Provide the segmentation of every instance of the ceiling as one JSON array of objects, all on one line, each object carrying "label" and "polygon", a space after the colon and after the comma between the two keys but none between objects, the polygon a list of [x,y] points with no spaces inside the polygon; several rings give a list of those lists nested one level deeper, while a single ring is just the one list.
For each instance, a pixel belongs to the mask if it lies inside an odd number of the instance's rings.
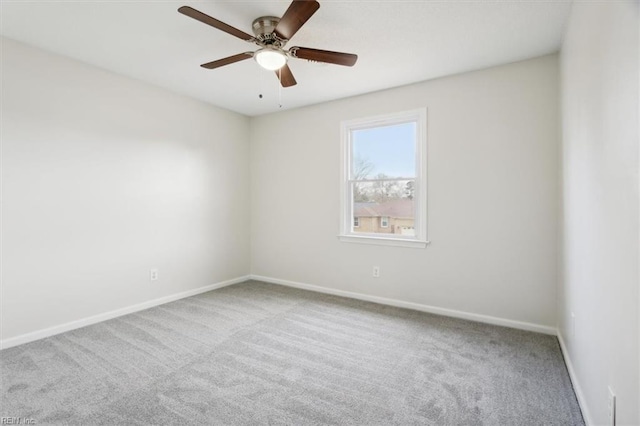
[{"label": "ceiling", "polygon": [[571,2],[567,0],[386,0],[379,1],[320,0],[320,8],[286,46],[301,46],[359,54],[358,63],[352,68],[291,59],[289,63],[298,84],[282,90],[274,73],[261,69],[255,61],[247,60],[212,70],[201,69],[200,64],[257,48],[253,45],[178,13],[178,7],[188,5],[250,34],[253,19],[265,15],[282,16],[290,1],[228,1],[86,0],[78,1],[43,0],[39,1],[0,0],[0,33],[4,36],[162,87],[228,109],[251,116],[318,103],[553,53],[559,50]]}]

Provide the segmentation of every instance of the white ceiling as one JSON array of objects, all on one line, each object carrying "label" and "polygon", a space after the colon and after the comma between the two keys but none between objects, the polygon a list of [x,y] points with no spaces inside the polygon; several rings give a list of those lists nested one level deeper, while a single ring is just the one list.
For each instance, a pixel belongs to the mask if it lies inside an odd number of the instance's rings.
[{"label": "white ceiling", "polygon": [[0,33],[4,36],[141,80],[235,111],[252,116],[278,111],[280,93],[283,109],[298,107],[548,54],[558,51],[571,4],[569,0],[389,0],[380,1],[319,0],[321,7],[294,37],[287,47],[302,46],[359,54],[358,64],[351,68],[292,59],[289,64],[299,84],[281,91],[274,73],[263,70],[251,59],[214,70],[202,69],[200,64],[242,52],[256,50],[255,46],[178,13],[177,7],[188,5],[251,34],[251,23],[257,16],[268,15],[282,16],[290,1],[248,1],[68,0],[0,0]]}]

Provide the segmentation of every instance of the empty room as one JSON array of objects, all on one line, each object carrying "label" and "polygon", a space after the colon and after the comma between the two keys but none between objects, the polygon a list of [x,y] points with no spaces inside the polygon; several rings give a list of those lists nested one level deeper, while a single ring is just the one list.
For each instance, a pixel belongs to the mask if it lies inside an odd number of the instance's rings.
[{"label": "empty room", "polygon": [[640,426],[640,2],[636,0],[450,0],[314,1],[0,0],[0,154],[1,158],[0,325],[0,425],[482,425],[489,426],[577,425]]}]

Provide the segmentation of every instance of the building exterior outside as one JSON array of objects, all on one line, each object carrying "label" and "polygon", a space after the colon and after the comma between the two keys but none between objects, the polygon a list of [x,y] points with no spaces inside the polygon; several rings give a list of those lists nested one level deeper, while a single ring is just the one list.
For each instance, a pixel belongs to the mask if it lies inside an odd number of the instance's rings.
[{"label": "building exterior outside", "polygon": [[353,231],[359,233],[374,233],[404,235],[415,235],[414,204],[412,199],[394,199],[383,202],[358,202],[354,203]]}]

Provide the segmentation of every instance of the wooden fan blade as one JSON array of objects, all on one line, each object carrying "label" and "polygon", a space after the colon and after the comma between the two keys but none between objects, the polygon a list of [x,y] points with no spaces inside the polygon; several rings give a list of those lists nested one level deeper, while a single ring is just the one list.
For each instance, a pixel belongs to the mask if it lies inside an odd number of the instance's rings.
[{"label": "wooden fan blade", "polygon": [[294,0],[279,21],[274,31],[275,34],[281,39],[290,40],[293,36],[320,7],[320,4],[314,0]]},{"label": "wooden fan blade", "polygon": [[225,32],[246,41],[252,41],[254,37],[240,30],[214,18],[188,6],[183,6],[178,9],[178,12]]},{"label": "wooden fan blade", "polygon": [[284,87],[290,87],[296,85],[297,83],[290,69],[286,63],[283,67],[275,71],[276,75],[280,81],[281,85]]},{"label": "wooden fan blade", "polygon": [[348,66],[353,66],[356,62],[359,56],[352,54],[315,49],[300,47],[292,47],[288,52],[294,57],[319,62]]},{"label": "wooden fan blade", "polygon": [[207,63],[201,65],[201,67],[209,69],[214,69],[223,66],[227,65],[247,59],[253,57],[253,52],[246,52],[239,54],[235,55],[214,61]]}]

